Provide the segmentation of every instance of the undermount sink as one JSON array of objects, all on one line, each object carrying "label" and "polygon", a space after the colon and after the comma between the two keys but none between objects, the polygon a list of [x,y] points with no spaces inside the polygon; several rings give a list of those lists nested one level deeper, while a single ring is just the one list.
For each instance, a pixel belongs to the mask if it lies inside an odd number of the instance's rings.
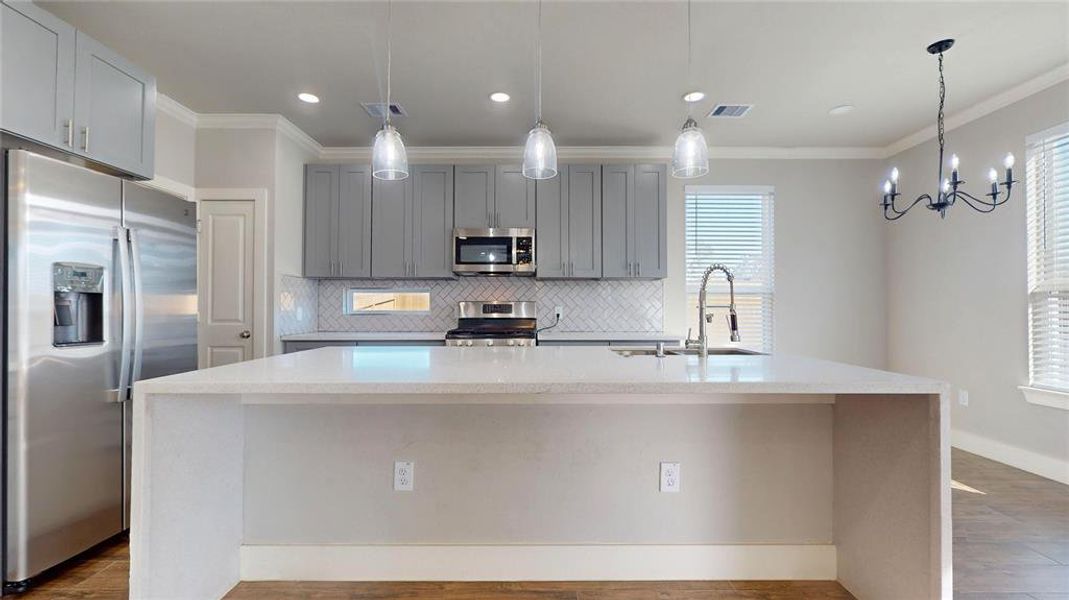
[{"label": "undermount sink", "polygon": [[[611,348],[612,351],[621,356],[627,357],[636,356],[657,356],[658,352],[656,348],[648,347],[635,347],[631,348],[619,347]],[[738,347],[718,347],[708,349],[708,355],[764,355],[765,353]],[[691,355],[696,356],[700,354],[699,350],[695,348],[671,347],[665,347],[662,352],[666,356],[682,356]]]}]

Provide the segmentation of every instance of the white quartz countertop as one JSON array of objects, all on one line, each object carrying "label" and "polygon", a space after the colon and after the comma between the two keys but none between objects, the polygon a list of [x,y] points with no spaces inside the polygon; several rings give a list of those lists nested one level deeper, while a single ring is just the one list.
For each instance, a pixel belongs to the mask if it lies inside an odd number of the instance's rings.
[{"label": "white quartz countertop", "polygon": [[451,347],[355,347],[320,348],[139,382],[135,387],[135,394],[257,394],[306,396],[317,394],[449,394],[453,395],[510,394],[534,396],[552,394],[613,394],[617,403],[629,403],[628,394],[739,394],[942,393],[948,388],[943,382],[793,355],[752,356],[712,355],[703,361],[698,356],[621,356],[604,347],[463,348]]},{"label": "white quartz countertop", "polygon": [[[439,341],[444,339],[445,331],[425,332],[345,332],[321,331],[281,336],[282,342],[331,341]],[[666,332],[579,332],[547,330],[538,334],[540,339],[546,341],[574,341],[578,342],[589,341],[627,342],[677,342],[684,339],[685,335]]]}]

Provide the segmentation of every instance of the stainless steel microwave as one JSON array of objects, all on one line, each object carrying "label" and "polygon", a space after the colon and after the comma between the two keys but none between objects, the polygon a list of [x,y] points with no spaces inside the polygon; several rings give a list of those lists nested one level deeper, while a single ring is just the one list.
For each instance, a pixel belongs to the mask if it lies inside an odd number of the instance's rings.
[{"label": "stainless steel microwave", "polygon": [[534,275],[536,270],[535,251],[535,230],[527,228],[490,228],[486,229],[456,228],[453,237],[453,272],[460,275]]}]

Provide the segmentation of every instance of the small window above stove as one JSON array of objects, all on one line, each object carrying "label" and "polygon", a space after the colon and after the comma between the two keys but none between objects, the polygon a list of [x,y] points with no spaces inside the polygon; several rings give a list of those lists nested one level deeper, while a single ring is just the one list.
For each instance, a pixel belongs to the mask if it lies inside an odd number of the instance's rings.
[{"label": "small window above stove", "polygon": [[431,295],[429,289],[385,289],[363,288],[349,288],[345,294],[344,309],[346,314],[355,315],[396,314],[400,313],[411,314],[429,313],[431,305]]}]

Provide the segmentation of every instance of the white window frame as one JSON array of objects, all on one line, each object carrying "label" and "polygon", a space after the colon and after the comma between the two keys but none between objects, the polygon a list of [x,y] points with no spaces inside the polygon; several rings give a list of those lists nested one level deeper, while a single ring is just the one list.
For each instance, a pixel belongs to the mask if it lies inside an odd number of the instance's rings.
[{"label": "white window frame", "polygon": [[[688,197],[702,194],[726,196],[737,195],[756,195],[765,197],[763,221],[763,240],[762,259],[767,262],[768,279],[767,285],[757,290],[752,288],[748,289],[744,282],[736,280],[736,302],[739,298],[759,296],[767,297],[768,303],[767,315],[762,321],[763,339],[755,341],[744,335],[741,342],[742,346],[771,353],[774,346],[775,318],[775,221],[774,217],[775,195],[775,186],[761,185],[684,185],[684,284],[686,288],[688,319],[691,312],[696,312],[696,306],[692,306],[691,297],[699,292],[687,281],[687,252],[686,232]],[[729,291],[726,282],[721,279],[710,281],[709,294],[725,294]],[[716,320],[712,326],[722,325],[722,321]]]},{"label": "white window frame", "polygon": [[1026,138],[1024,168],[1018,177],[1021,181],[1019,185],[1026,197],[1027,213],[1026,221],[1028,246],[1027,261],[1028,275],[1027,300],[1029,308],[1028,323],[1029,351],[1029,384],[1020,387],[1027,401],[1034,404],[1065,410],[1069,410],[1069,388],[1062,389],[1035,381],[1034,369],[1036,356],[1034,338],[1036,332],[1031,308],[1034,289],[1033,273],[1035,269],[1036,241],[1033,232],[1034,223],[1044,217],[1039,213],[1047,208],[1047,199],[1035,197],[1032,181],[1028,180],[1028,173],[1040,146],[1052,138],[1069,135],[1069,122],[1031,135]]},{"label": "white window frame", "polygon": [[417,316],[430,314],[431,310],[422,311],[412,310],[370,310],[358,311],[353,305],[352,301],[354,293],[427,293],[433,306],[433,298],[430,288],[407,287],[403,288],[377,288],[365,286],[346,286],[343,301],[343,312],[346,316],[389,315],[395,316],[402,315],[410,315]]}]

